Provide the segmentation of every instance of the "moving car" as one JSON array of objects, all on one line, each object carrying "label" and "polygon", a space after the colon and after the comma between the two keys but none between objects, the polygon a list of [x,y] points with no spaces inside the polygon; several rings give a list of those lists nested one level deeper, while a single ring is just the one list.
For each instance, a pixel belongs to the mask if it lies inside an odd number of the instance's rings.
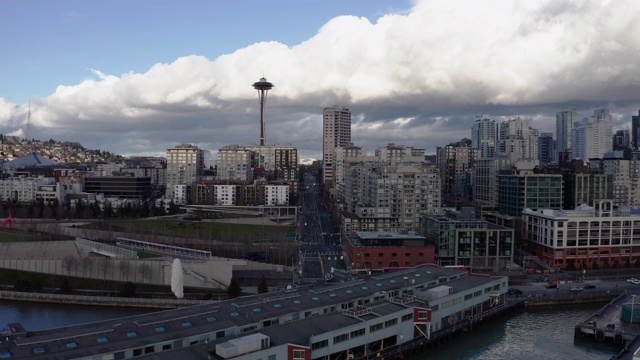
[{"label": "moving car", "polygon": [[583,288],[586,289],[593,289],[597,287],[593,284],[585,284]]},{"label": "moving car", "polygon": [[509,288],[507,292],[510,295],[522,295],[523,293],[523,291],[519,289],[515,288]]},{"label": "moving car", "polygon": [[544,286],[549,289],[553,289],[558,288],[558,285],[553,283],[551,283]]},{"label": "moving car", "polygon": [[626,280],[628,281],[626,282],[636,285],[640,284],[640,280],[639,280],[635,278],[631,278]]},{"label": "moving car", "polygon": [[575,286],[571,286],[569,290],[569,291],[574,292],[579,292],[583,290],[583,288],[581,287]]}]

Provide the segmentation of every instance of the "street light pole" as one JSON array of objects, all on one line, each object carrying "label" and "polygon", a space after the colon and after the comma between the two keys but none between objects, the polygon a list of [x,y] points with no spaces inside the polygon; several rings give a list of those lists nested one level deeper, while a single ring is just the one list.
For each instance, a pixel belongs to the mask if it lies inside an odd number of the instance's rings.
[{"label": "street light pole", "polygon": [[637,295],[633,294],[631,295],[632,297],[632,305],[631,309],[630,324],[634,323],[633,322],[633,318],[634,320],[633,316],[635,300],[635,296]]}]

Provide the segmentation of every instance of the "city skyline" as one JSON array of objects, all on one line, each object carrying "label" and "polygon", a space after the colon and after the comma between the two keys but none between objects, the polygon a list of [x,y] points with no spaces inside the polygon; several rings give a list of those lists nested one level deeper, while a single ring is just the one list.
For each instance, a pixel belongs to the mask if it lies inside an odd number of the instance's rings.
[{"label": "city skyline", "polygon": [[322,159],[322,108],[339,105],[352,110],[352,142],[371,150],[392,143],[422,148],[432,155],[437,147],[471,136],[471,127],[480,113],[500,122],[519,117],[541,132],[556,132],[555,113],[575,106],[580,119],[590,116],[596,108],[610,108],[614,130],[631,128],[631,117],[640,109],[640,75],[635,70],[634,57],[640,48],[640,30],[632,24],[640,13],[640,4],[632,1],[601,2],[589,1],[380,1],[311,1],[303,5],[292,2],[189,2],[185,3],[155,2],[69,2],[10,2],[3,4],[0,33],[10,51],[0,61],[0,133],[44,140],[77,141],[87,146],[125,155],[164,155],[170,147],[188,142],[213,153],[225,145],[259,143],[260,106],[252,84],[263,77],[275,85],[269,93],[265,117],[269,144],[290,144],[298,148],[301,158]]}]

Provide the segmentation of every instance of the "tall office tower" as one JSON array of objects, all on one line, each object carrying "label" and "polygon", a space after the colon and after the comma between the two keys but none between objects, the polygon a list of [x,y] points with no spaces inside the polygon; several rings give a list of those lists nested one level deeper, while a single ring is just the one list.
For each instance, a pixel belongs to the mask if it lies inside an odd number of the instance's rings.
[{"label": "tall office tower", "polygon": [[550,163],[554,161],[554,154],[555,144],[553,138],[553,133],[541,133],[538,142],[538,159],[541,164],[545,164]]},{"label": "tall office tower", "polygon": [[498,143],[499,153],[506,155],[513,160],[528,159],[537,159],[538,155],[538,145],[539,131],[531,127],[524,121],[519,118],[507,120],[499,125],[499,138]]},{"label": "tall office tower", "polygon": [[613,136],[612,140],[612,144],[613,150],[621,150],[625,149],[630,148],[631,143],[630,140],[629,131],[625,129],[626,130],[618,130]]},{"label": "tall office tower", "polygon": [[575,107],[561,111],[556,114],[556,143],[555,158],[556,162],[560,163],[561,156],[560,153],[572,148],[572,130],[575,122],[579,121],[577,109]]},{"label": "tall office tower", "polygon": [[257,82],[252,85],[258,92],[258,96],[260,105],[260,129],[259,146],[266,146],[266,130],[264,117],[265,115],[265,108],[268,90],[272,89],[274,85],[271,83],[266,81],[264,77]]},{"label": "tall office tower", "polygon": [[188,203],[188,198],[184,192],[176,192],[176,186],[186,187],[188,189],[198,181],[204,170],[204,151],[196,146],[189,144],[183,144],[167,150],[167,162],[166,181],[167,187],[166,194],[174,203],[182,205]]},{"label": "tall office tower", "polygon": [[488,115],[480,115],[472,127],[472,142],[471,147],[479,149],[478,155],[479,159],[492,159],[495,157],[496,149],[496,125],[495,121],[489,118]]},{"label": "tall office tower", "polygon": [[633,115],[632,118],[632,127],[631,142],[631,146],[634,150],[640,148],[638,141],[640,141],[640,110],[639,110],[637,115]]},{"label": "tall office tower", "polygon": [[612,149],[612,119],[608,109],[598,109],[594,111],[594,115],[574,124],[574,128],[572,133],[573,153],[573,158],[581,159],[587,161],[591,158],[600,158]]},{"label": "tall office tower", "polygon": [[476,204],[490,207],[496,206],[497,202],[496,195],[497,173],[495,160],[496,156],[496,123],[486,115],[481,115],[472,126],[472,148],[478,149],[478,157],[474,163],[474,188],[473,199]]},{"label": "tall office tower", "polygon": [[324,108],[323,113],[323,181],[326,186],[331,187],[335,187],[335,149],[338,147],[346,147],[351,145],[351,111],[343,106],[335,105],[336,106]]}]

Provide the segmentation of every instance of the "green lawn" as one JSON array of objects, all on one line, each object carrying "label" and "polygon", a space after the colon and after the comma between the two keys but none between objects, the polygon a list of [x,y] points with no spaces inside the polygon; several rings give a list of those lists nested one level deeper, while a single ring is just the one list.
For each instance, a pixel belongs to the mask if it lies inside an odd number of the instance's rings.
[{"label": "green lawn", "polygon": [[0,242],[15,242],[24,241],[28,239],[31,240],[29,235],[27,235],[19,233],[0,233]]},{"label": "green lawn", "polygon": [[229,223],[207,222],[203,221],[199,222],[171,220],[114,220],[105,221],[102,223],[130,232],[147,233],[160,235],[184,237],[190,237],[204,239],[227,240],[238,239],[279,239],[285,237],[295,231],[295,227],[289,226],[262,225]]}]

